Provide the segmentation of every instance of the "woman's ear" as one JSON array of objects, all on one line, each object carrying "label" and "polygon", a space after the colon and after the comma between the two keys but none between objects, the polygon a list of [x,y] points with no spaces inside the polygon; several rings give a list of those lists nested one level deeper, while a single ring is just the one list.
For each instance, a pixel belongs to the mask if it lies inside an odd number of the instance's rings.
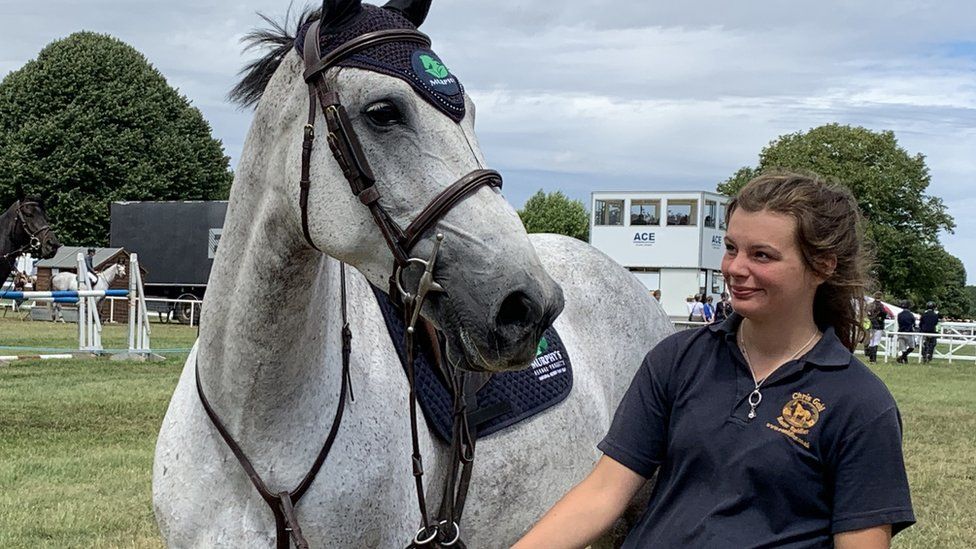
[{"label": "woman's ear", "polygon": [[833,275],[836,270],[838,261],[837,260],[837,255],[832,254],[821,257],[816,260],[816,265],[815,276],[821,283],[826,281]]}]

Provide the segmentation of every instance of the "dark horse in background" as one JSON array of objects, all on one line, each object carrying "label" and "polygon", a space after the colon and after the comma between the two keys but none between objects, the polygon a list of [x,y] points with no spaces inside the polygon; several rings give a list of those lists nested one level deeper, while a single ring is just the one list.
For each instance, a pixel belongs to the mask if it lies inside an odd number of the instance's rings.
[{"label": "dark horse in background", "polygon": [[[0,285],[4,282],[14,268],[16,259],[20,254],[29,253],[46,259],[54,256],[61,244],[49,225],[43,200],[38,195],[26,195],[18,188],[16,200],[0,217]],[[47,205],[54,205],[52,201]]]}]

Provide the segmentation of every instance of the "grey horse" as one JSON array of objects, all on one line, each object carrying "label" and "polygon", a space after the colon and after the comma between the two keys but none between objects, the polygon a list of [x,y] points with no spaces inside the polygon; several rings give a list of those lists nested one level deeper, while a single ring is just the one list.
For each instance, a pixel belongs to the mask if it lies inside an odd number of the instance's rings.
[{"label": "grey horse", "polygon": [[[370,285],[387,288],[393,257],[365,207],[355,198],[321,135],[316,137],[308,209],[309,243],[303,235],[298,187],[303,128],[309,103],[301,58],[289,47],[291,37],[273,36],[280,49],[260,70],[274,69],[273,78],[259,84],[261,96],[236,174],[221,242],[208,285],[199,338],[187,360],[158,436],[153,474],[153,506],[162,535],[170,547],[274,547],[275,518],[207,417],[195,388],[195,367],[211,404],[269,487],[275,490],[291,490],[309,469],[330,429],[341,383],[339,261],[349,264],[348,299],[353,340],[350,371],[356,400],[348,405],[335,442],[319,475],[297,507],[297,516],[311,547],[402,547],[415,535],[419,519],[411,474],[407,383]],[[672,331],[672,324],[634,276],[582,241],[554,235],[527,235],[515,211],[497,189],[483,187],[450,210],[435,226],[445,238],[434,274],[445,292],[434,295],[421,314],[445,334],[449,347],[465,367],[498,372],[525,367],[532,358],[533,336],[562,309],[554,323],[571,357],[575,374],[571,395],[560,404],[513,427],[480,440],[462,530],[468,548],[508,547],[593,466],[600,454],[595,445],[606,432],[616,406],[647,350]],[[425,100],[400,78],[367,69],[339,67],[325,74],[330,86],[339,91],[374,171],[386,208],[405,227],[445,186],[485,164],[474,133],[474,105],[465,98],[465,115],[457,122]],[[327,0],[322,23],[363,10],[394,9],[419,27],[429,1],[394,0],[383,8],[360,6],[358,0]],[[430,494],[440,494],[450,450],[421,421],[420,436]],[[412,251],[426,258],[433,246],[433,230]],[[374,114],[399,117],[396,125],[377,124]]]}]

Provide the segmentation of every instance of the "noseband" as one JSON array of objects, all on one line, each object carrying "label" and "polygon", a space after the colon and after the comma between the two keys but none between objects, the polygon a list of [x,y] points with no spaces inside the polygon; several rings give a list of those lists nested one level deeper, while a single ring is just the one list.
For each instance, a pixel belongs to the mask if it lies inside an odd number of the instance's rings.
[{"label": "noseband", "polygon": [[[459,525],[471,477],[475,439],[468,424],[465,374],[456,369],[445,375],[455,399],[452,456],[437,517],[429,516],[423,482],[424,467],[420,453],[414,377],[414,334],[420,311],[428,292],[444,291],[433,279],[433,268],[444,236],[437,234],[428,260],[409,255],[423,234],[457,204],[484,186],[501,189],[502,179],[498,172],[488,169],[473,170],[436,195],[406,228],[402,229],[380,203],[381,195],[375,184],[375,178],[350,120],[337,92],[326,84],[324,73],[344,59],[373,46],[391,42],[412,42],[428,48],[431,40],[424,34],[412,29],[382,30],[363,34],[339,46],[322,58],[319,41],[319,24],[316,20],[307,30],[303,50],[305,66],[304,78],[309,88],[308,122],[304,127],[300,188],[301,219],[303,235],[310,246],[319,251],[311,237],[308,224],[308,205],[310,186],[310,165],[318,107],[322,108],[327,124],[329,146],[353,193],[370,211],[394,258],[389,293],[395,304],[399,296],[406,326],[405,341],[411,427],[413,473],[420,512],[420,527],[407,548],[464,548]],[[342,326],[342,367],[339,400],[331,429],[311,468],[296,488],[290,491],[276,491],[269,489],[220,419],[205,396],[197,364],[195,370],[197,391],[205,412],[275,516],[277,549],[288,549],[290,538],[299,549],[309,548],[297,520],[295,507],[314,480],[335,441],[343,413],[347,394],[352,398],[349,361],[352,335],[347,320],[345,270],[341,263],[340,274]],[[414,292],[406,291],[399,278],[403,271],[410,264],[422,266],[424,271]],[[440,354],[435,334],[430,336],[435,356]]]},{"label": "noseband", "polygon": [[314,139],[318,105],[320,102],[327,124],[329,146],[353,193],[370,211],[394,258],[394,267],[390,287],[390,297],[398,295],[396,285],[397,271],[405,268],[410,261],[410,252],[422,235],[456,205],[484,185],[495,188],[502,188],[502,178],[498,172],[488,169],[474,170],[462,177],[438,194],[404,230],[380,203],[381,195],[375,184],[375,177],[350,120],[336,90],[330,88],[324,77],[325,72],[346,58],[371,47],[390,42],[413,42],[428,48],[431,43],[427,35],[412,29],[380,30],[361,35],[339,46],[322,58],[319,41],[319,20],[309,26],[306,34],[303,49],[305,67],[304,77],[309,89],[308,121],[304,128],[300,190],[300,201],[303,235],[313,248],[318,249],[310,237],[307,209],[310,185],[310,162]]},{"label": "noseband", "polygon": [[48,224],[43,225],[32,232],[23,214],[23,208],[28,205],[33,205],[40,207],[40,203],[32,201],[25,202],[20,200],[17,209],[17,220],[28,237],[28,243],[4,255],[4,259],[17,256],[25,252],[40,251],[42,242],[39,235],[50,232],[51,230]]}]

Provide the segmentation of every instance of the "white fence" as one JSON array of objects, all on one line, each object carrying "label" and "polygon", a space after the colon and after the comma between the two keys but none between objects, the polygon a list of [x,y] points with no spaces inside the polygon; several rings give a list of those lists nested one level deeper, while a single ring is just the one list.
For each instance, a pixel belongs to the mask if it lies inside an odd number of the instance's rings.
[{"label": "white fence", "polygon": [[[976,323],[962,323],[948,322],[940,324],[938,333],[923,333],[917,332],[905,333],[897,332],[893,322],[889,322],[887,328],[891,331],[886,331],[878,350],[878,355],[884,357],[884,361],[898,356],[897,341],[899,335],[912,336],[915,340],[914,351],[909,355],[909,359],[921,363],[921,348],[924,337],[937,337],[937,344],[933,354],[933,359],[943,359],[949,362],[958,361],[976,362]],[[706,325],[706,323],[678,320],[672,322],[678,330],[693,328]],[[863,354],[863,346],[859,345],[856,354]]]},{"label": "white fence", "polygon": [[[68,303],[76,304],[78,312],[78,351],[99,354],[105,353],[101,340],[102,322],[97,310],[99,300],[117,298],[128,301],[128,352],[117,356],[121,358],[136,357],[150,360],[155,358],[151,350],[150,339],[151,330],[149,326],[146,303],[137,254],[132,253],[129,258],[129,285],[127,290],[110,289],[96,290],[91,286],[83,253],[77,253],[77,290],[25,291],[10,291],[0,293],[0,297],[36,302],[46,302],[55,304]],[[114,306],[109,309],[114,315]]]},{"label": "white fence", "polygon": [[[156,313],[157,320],[169,322],[185,322],[192,326],[198,325],[202,304],[202,300],[171,299],[146,297],[144,299],[147,305],[148,314]],[[114,307],[110,307],[110,312],[107,322],[114,323]],[[109,297],[105,299],[112,301],[122,299],[117,297]]]}]

